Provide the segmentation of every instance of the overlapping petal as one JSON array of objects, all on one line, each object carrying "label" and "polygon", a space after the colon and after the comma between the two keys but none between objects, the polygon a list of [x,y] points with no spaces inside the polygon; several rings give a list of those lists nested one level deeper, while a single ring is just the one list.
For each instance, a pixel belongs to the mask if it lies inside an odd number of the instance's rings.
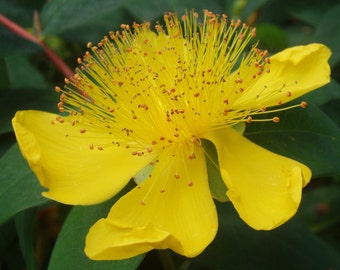
[{"label": "overlapping petal", "polygon": [[253,228],[267,230],[272,229],[282,224],[294,215],[298,208],[301,198],[302,187],[308,183],[311,177],[311,173],[308,167],[296,161],[273,153],[251,142],[231,128],[224,128],[205,134],[204,137],[214,143],[217,150],[220,168],[222,177],[228,188],[227,195],[243,220]]},{"label": "overlapping petal", "polygon": [[[331,52],[325,45],[319,44],[310,44],[303,46],[297,46],[286,49],[270,57],[270,65],[266,67],[261,76],[256,76],[256,73],[249,73],[250,67],[245,66],[231,76],[231,82],[233,77],[241,76],[243,81],[241,85],[245,90],[242,94],[236,95],[230,106],[237,109],[248,108],[253,108],[257,106],[276,106],[290,101],[322,86],[330,82],[330,68],[328,62]],[[240,71],[240,75],[236,74]]]},{"label": "overlapping petal", "polygon": [[13,125],[21,151],[40,181],[41,185],[49,190],[43,194],[47,197],[63,203],[72,204],[91,204],[103,201],[111,197],[119,191],[130,179],[135,174],[142,168],[151,161],[154,157],[150,156],[138,157],[133,155],[123,147],[110,146],[101,151],[95,149],[91,150],[88,145],[95,142],[102,145],[106,144],[110,144],[111,139],[107,136],[102,134],[97,137],[87,136],[78,131],[82,129],[81,124],[78,124],[76,129],[65,119],[65,123],[52,125],[51,121],[55,120],[58,116],[50,113],[35,111],[18,111],[13,120]]},{"label": "overlapping petal", "polygon": [[99,220],[91,229],[87,237],[85,253],[91,258],[97,260],[104,259],[121,259],[131,257],[148,251],[152,249],[162,249],[169,248],[180,254],[190,257],[198,255],[214,239],[217,228],[217,216],[214,204],[209,190],[206,167],[203,152],[198,146],[196,150],[196,159],[190,159],[183,152],[179,152],[174,158],[169,151],[162,153],[159,158],[151,177],[146,180],[123,197],[113,206],[107,218]]}]

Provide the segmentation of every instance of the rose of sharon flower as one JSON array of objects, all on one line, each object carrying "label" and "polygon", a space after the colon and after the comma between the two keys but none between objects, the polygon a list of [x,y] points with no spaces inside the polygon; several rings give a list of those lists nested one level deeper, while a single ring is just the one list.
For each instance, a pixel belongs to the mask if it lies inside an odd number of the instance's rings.
[{"label": "rose of sharon flower", "polygon": [[[65,204],[84,205],[100,203],[112,197],[146,166],[150,166],[150,173],[131,190],[114,204],[107,217],[97,221],[87,234],[85,252],[91,259],[124,259],[155,249],[169,248],[182,255],[192,257],[200,254],[215,237],[218,225],[217,214],[209,186],[206,163],[209,156],[202,143],[205,139],[214,144],[218,157],[218,169],[228,190],[226,194],[243,220],[256,230],[270,230],[282,224],[295,214],[300,203],[302,188],[310,181],[311,173],[308,167],[296,161],[273,153],[251,142],[234,129],[235,124],[255,122],[257,115],[276,110],[274,106],[283,104],[330,82],[330,69],[327,62],[331,51],[321,43],[289,48],[269,58],[267,51],[259,50],[256,44],[249,47],[249,42],[255,35],[255,28],[205,10],[203,23],[199,23],[198,14],[192,10],[179,19],[173,12],[164,15],[165,27],[157,24],[154,32],[149,23],[122,25],[122,31],[111,32],[96,47],[88,43],[89,50],[79,62],[75,76],[65,80],[66,86],[55,89],[60,92],[59,115],[38,111],[19,111],[12,121],[21,151],[42,185],[48,189],[42,195]],[[266,121],[279,122],[278,116]],[[306,106],[305,102],[292,107]]]}]

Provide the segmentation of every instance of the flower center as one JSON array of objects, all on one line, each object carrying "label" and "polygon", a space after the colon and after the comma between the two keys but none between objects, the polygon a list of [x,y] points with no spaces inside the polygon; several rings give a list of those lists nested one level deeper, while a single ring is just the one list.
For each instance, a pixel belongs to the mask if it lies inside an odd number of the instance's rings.
[{"label": "flower center", "polygon": [[[164,149],[170,145],[191,145],[199,142],[200,135],[208,130],[252,121],[251,115],[265,112],[266,108],[257,103],[261,91],[241,102],[248,90],[264,72],[270,72],[269,67],[270,62],[266,51],[262,51],[253,46],[247,55],[245,51],[251,38],[255,36],[255,30],[238,21],[228,21],[226,15],[218,16],[206,10],[203,24],[198,24],[198,14],[192,11],[182,17],[183,25],[175,14],[164,15],[166,30],[160,25],[156,25],[156,32],[151,31],[149,23],[133,24],[133,30],[127,25],[122,25],[123,31],[112,32],[96,46],[88,45],[92,52],[87,52],[82,59],[78,59],[79,66],[74,77],[65,80],[66,85],[63,91],[58,86],[56,90],[62,92],[58,106],[61,112],[68,111],[72,117],[72,125],[82,124],[79,132],[95,138],[101,134],[109,135],[113,140],[107,144],[130,148],[133,155],[141,155],[157,150]],[[100,151],[107,146],[90,144],[90,149],[97,147]],[[279,119],[269,119],[275,121]]]}]

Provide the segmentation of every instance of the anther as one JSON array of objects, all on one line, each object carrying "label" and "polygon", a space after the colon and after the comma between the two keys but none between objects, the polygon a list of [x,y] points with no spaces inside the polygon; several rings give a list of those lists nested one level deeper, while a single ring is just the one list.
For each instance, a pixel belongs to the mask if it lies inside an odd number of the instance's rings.
[{"label": "anther", "polygon": [[60,92],[61,90],[61,88],[57,86],[56,85],[55,90],[56,92]]},{"label": "anther", "polygon": [[191,153],[193,154],[189,155],[189,159],[192,160],[196,158],[196,157],[195,153]]},{"label": "anther", "polygon": [[98,146],[97,149],[101,151],[104,149],[102,146]]},{"label": "anther", "polygon": [[92,150],[94,149],[94,145],[93,144],[89,144],[89,149]]},{"label": "anther", "polygon": [[141,199],[140,204],[141,206],[145,206],[145,202],[142,200]]},{"label": "anther", "polygon": [[86,131],[85,127],[84,129],[83,127],[81,130],[80,128],[80,133],[85,133]]},{"label": "anther", "polygon": [[300,105],[304,110],[307,106],[307,102],[303,101],[302,101]]},{"label": "anther", "polygon": [[181,176],[177,173],[175,173],[174,177],[176,178],[174,179],[179,179],[180,177]]},{"label": "anther", "polygon": [[251,123],[252,121],[252,117],[250,116],[248,116],[246,120],[247,123]]},{"label": "anther", "polygon": [[56,119],[59,123],[64,123],[64,119],[60,116],[57,116]]},{"label": "anther", "polygon": [[280,119],[279,117],[273,117],[273,122],[277,123],[281,120]]},{"label": "anther", "polygon": [[194,186],[193,185],[193,182],[192,181],[188,181],[187,185],[190,187]]}]

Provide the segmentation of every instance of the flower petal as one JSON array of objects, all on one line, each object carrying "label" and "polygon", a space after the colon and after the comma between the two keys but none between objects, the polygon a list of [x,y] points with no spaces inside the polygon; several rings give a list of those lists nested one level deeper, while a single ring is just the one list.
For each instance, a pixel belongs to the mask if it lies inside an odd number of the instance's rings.
[{"label": "flower petal", "polygon": [[190,159],[182,152],[173,157],[169,152],[161,154],[151,177],[146,180],[123,197],[113,206],[107,218],[99,220],[90,230],[86,240],[86,254],[92,259],[114,260],[128,258],[148,251],[152,249],[164,249],[169,248],[180,254],[190,257],[198,255],[214,239],[217,229],[217,213],[209,189],[204,154],[198,146],[195,152],[197,159]]},{"label": "flower petal", "polygon": [[299,205],[301,198],[302,187],[308,183],[311,177],[311,173],[308,167],[294,160],[273,153],[251,142],[231,128],[226,128],[213,131],[204,135],[205,138],[211,141],[215,144],[218,154],[220,168],[222,176],[228,188],[227,195],[243,220],[249,225],[255,229],[269,230],[281,225],[295,214]]},{"label": "flower petal", "polygon": [[[250,73],[243,78],[243,83],[242,87],[246,90],[234,100],[232,106],[238,109],[246,108],[254,108],[256,104],[259,107],[263,106],[267,107],[279,105],[290,101],[322,86],[330,82],[330,68],[328,62],[331,52],[327,47],[321,44],[310,44],[305,46],[295,46],[282,51],[270,57],[269,74],[265,70],[260,77],[253,79]],[[248,74],[247,67],[243,67],[244,70],[238,70],[243,74]],[[238,72],[236,72],[230,77],[237,76]]]},{"label": "flower petal", "polygon": [[18,111],[12,122],[20,149],[40,181],[41,185],[50,189],[42,195],[57,201],[69,204],[94,204],[105,200],[116,194],[131,178],[135,174],[155,157],[147,156],[143,158],[134,156],[124,148],[111,145],[103,150],[93,149],[89,149],[89,144],[93,143],[100,144],[108,144],[111,138],[107,135],[94,137],[81,134],[82,124],[77,124],[77,130],[68,122],[66,117],[64,123],[52,124],[50,122],[61,116],[44,112],[34,111]]}]

